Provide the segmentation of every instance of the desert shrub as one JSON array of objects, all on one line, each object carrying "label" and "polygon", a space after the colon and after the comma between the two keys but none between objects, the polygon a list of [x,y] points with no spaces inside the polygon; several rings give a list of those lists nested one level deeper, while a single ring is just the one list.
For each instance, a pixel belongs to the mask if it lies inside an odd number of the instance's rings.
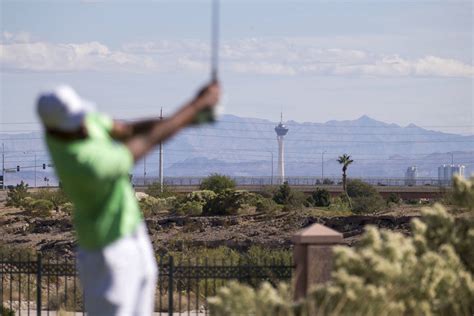
[{"label": "desert shrub", "polygon": [[152,216],[159,212],[165,211],[173,208],[177,197],[172,196],[165,198],[156,198],[152,196],[148,196],[139,200],[139,204],[140,208],[143,212],[146,217]]},{"label": "desert shrub", "polygon": [[366,196],[356,197],[351,199],[352,205],[352,210],[354,213],[361,214],[366,214],[375,213],[380,210],[386,207],[386,203],[380,195],[376,196]]},{"label": "desert shrub", "polygon": [[0,306],[0,310],[1,314],[0,315],[3,316],[15,316],[15,312],[9,308],[5,306]]},{"label": "desert shrub", "polygon": [[202,215],[203,211],[203,206],[204,204],[197,201],[186,201],[182,203],[176,203],[176,204],[172,211],[174,215],[180,215],[178,216],[186,215],[197,216]]},{"label": "desert shrub", "polygon": [[155,182],[150,185],[149,185],[145,191],[145,193],[153,197],[158,198],[166,198],[171,197],[175,195],[171,188],[167,185],[163,185],[163,190],[161,189],[161,185],[159,182]]},{"label": "desert shrub", "polygon": [[200,186],[200,190],[208,190],[212,191],[216,193],[219,193],[227,189],[231,189],[235,188],[236,184],[234,180],[227,176],[215,173],[209,176],[202,181]]},{"label": "desert shrub", "polygon": [[386,203],[389,204],[399,204],[401,201],[401,199],[399,195],[395,193],[391,192],[393,193],[388,194],[390,195],[386,198]]},{"label": "desert shrub", "polygon": [[270,198],[263,198],[263,197],[259,199],[258,200],[256,204],[256,211],[259,213],[275,213],[281,210],[283,208]]},{"label": "desert shrub", "polygon": [[334,181],[330,179],[326,178],[324,179],[323,180],[322,184],[327,185],[334,185]]},{"label": "desert shrub", "polygon": [[258,199],[256,195],[247,191],[240,190],[236,191],[231,189],[227,189],[217,194],[216,197],[204,205],[204,214],[209,215],[235,215],[244,213],[245,211],[249,211],[249,207],[255,205]]},{"label": "desert shrub", "polygon": [[287,204],[290,198],[291,192],[291,188],[288,183],[289,182],[284,182],[283,184],[278,187],[273,196],[273,199],[276,203],[284,205]]},{"label": "desert shrub", "polygon": [[258,193],[260,195],[265,198],[273,198],[274,195],[277,189],[277,187],[269,185],[266,185],[265,187],[264,185]]},{"label": "desert shrub", "polygon": [[274,316],[293,315],[292,307],[289,303],[292,298],[290,287],[282,282],[276,290],[268,281],[264,283],[256,290],[249,286],[239,284],[238,282],[232,281],[226,286],[219,289],[217,295],[208,299],[210,314],[218,316],[256,315],[263,316]]},{"label": "desert shrub", "polygon": [[402,201],[405,202],[403,203],[410,205],[417,205],[421,203],[420,199],[407,199]]},{"label": "desert shrub", "polygon": [[278,187],[273,196],[273,200],[278,204],[285,205],[287,209],[307,205],[307,198],[303,192],[292,190],[288,182],[284,182],[283,184]]},{"label": "desert shrub", "polygon": [[374,186],[357,179],[353,179],[355,180],[349,180],[347,184],[347,193],[349,197],[372,196],[378,194],[378,193]]},{"label": "desert shrub", "polygon": [[307,197],[303,192],[299,191],[293,190],[290,195],[290,197],[286,206],[290,208],[297,208],[305,206],[307,206]]},{"label": "desert shrub", "polygon": [[313,203],[314,206],[322,207],[326,207],[330,205],[331,201],[331,197],[329,191],[325,189],[322,189],[318,188],[313,192],[312,192],[311,196]]},{"label": "desert shrub", "polygon": [[188,201],[193,201],[201,203],[204,205],[205,204],[216,197],[217,195],[214,191],[210,190],[202,190],[198,191],[194,191],[191,193],[187,194],[185,200]]},{"label": "desert shrub", "polygon": [[40,189],[37,191],[30,194],[31,197],[36,200],[46,200],[50,201],[53,205],[54,210],[59,210],[62,205],[70,201],[65,192],[60,188],[56,190],[50,189]]},{"label": "desert shrub", "polygon": [[474,177],[471,177],[470,181],[465,180],[461,177],[456,175],[453,179],[453,189],[452,193],[455,204],[459,206],[465,207],[470,210],[474,210]]},{"label": "desert shrub", "polygon": [[[439,315],[472,315],[474,311],[474,218],[465,218],[461,221],[456,221],[439,203],[433,207],[423,209],[421,218],[412,220],[411,225],[412,233],[409,237],[397,232],[368,227],[361,240],[353,247],[340,246],[335,248],[332,278],[328,283],[316,285],[309,291],[307,297],[294,304],[286,289],[270,288],[268,284],[256,291],[249,286],[233,283],[224,288],[220,289],[216,297],[208,300],[211,309],[215,316],[245,314],[270,315]],[[474,203],[474,193],[471,189],[466,190],[472,183],[466,181],[455,186],[456,193],[470,206]],[[266,289],[267,296],[260,295],[262,288]]]},{"label": "desert shrub", "polygon": [[13,188],[9,188],[7,195],[6,206],[18,207],[22,207],[24,198],[28,196],[28,184],[27,184],[22,181]]},{"label": "desert shrub", "polygon": [[209,190],[201,190],[192,192],[181,198],[177,199],[172,208],[172,213],[180,216],[185,215],[197,216],[202,215],[203,211],[205,205],[215,198],[218,195],[214,192]]},{"label": "desert shrub", "polygon": [[38,200],[34,200],[30,205],[30,209],[31,215],[41,217],[47,217],[51,216],[51,210],[54,209],[54,205],[51,201],[47,200],[43,200],[42,199]]},{"label": "desert shrub", "polygon": [[64,204],[63,204],[61,208],[61,211],[69,215],[72,215],[74,208],[73,204],[69,202],[68,202]]},{"label": "desert shrub", "polygon": [[359,214],[366,213],[374,213],[384,208],[386,204],[381,196],[373,186],[362,181],[358,180],[349,180],[347,186],[347,195],[351,198],[352,211]]},{"label": "desert shrub", "polygon": [[344,212],[351,211],[351,207],[349,203],[348,198],[346,195],[342,194],[342,195],[335,197],[331,198],[331,202],[328,208],[329,211],[336,211],[340,212],[340,211]]}]

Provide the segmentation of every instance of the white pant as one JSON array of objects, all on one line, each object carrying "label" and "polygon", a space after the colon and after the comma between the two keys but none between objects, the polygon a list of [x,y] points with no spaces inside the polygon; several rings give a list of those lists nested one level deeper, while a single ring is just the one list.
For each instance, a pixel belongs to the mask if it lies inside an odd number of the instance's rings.
[{"label": "white pant", "polygon": [[97,251],[78,250],[77,263],[80,278],[84,291],[85,308],[89,316],[130,316],[134,315],[141,316],[151,315],[154,311],[155,288],[157,279],[157,269],[155,257],[145,224],[141,223],[135,232],[112,243]]}]

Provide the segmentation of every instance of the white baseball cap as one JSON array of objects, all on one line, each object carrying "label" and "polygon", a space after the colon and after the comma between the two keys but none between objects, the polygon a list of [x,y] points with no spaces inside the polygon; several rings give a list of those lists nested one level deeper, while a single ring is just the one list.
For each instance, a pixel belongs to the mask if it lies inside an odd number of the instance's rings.
[{"label": "white baseball cap", "polygon": [[78,130],[82,123],[86,113],[95,111],[95,107],[94,104],[81,98],[71,86],[62,85],[55,88],[54,90],[46,92],[40,94],[37,101],[37,111],[39,116],[45,127],[67,132],[73,132]]}]

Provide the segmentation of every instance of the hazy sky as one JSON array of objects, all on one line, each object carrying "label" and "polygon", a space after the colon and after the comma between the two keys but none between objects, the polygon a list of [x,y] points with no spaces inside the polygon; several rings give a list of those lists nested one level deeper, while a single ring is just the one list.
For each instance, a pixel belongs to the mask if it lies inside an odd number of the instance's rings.
[{"label": "hazy sky", "polygon": [[[354,119],[364,114],[379,120],[404,125],[411,123],[449,132],[474,133],[473,68],[473,1],[443,0],[439,1],[231,1],[221,0],[221,77],[225,95],[225,113],[277,120],[282,110],[286,118],[298,121],[324,122],[330,120]],[[36,125],[10,124],[17,122],[36,122],[33,104],[38,91],[58,83],[69,83],[83,95],[97,103],[99,108],[121,118],[131,118],[157,114],[162,105],[168,114],[194,94],[197,88],[209,78],[210,1],[2,1],[0,56],[1,72],[0,131],[35,129]]]}]

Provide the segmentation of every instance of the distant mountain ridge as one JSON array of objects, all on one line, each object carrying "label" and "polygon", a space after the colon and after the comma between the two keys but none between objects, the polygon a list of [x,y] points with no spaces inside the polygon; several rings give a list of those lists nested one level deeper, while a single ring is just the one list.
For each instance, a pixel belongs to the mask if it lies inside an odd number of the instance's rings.
[{"label": "distant mountain ridge", "polygon": [[[451,152],[454,152],[454,163],[465,164],[467,173],[474,173],[474,135],[466,136],[424,129],[413,124],[403,127],[396,124],[381,122],[364,115],[357,119],[339,121],[333,120],[322,123],[287,121],[283,123],[289,127],[289,134],[285,137],[286,167],[287,175],[306,175],[317,176],[321,174],[321,158],[324,151],[324,167],[326,176],[340,174],[339,166],[336,161],[337,156],[346,153],[352,155],[356,162],[349,169],[350,174],[360,176],[403,177],[405,169],[412,165],[418,165],[420,176],[436,177],[438,165],[451,162]],[[278,122],[255,118],[245,118],[232,115],[223,115],[219,121],[214,124],[187,129],[168,142],[164,147],[165,175],[170,176],[199,176],[215,172],[221,172],[233,175],[270,175],[272,155],[274,164],[274,174],[277,166],[277,143],[274,128]],[[41,132],[11,134],[1,133],[7,155],[6,168],[19,164],[27,165],[33,163],[35,151],[37,156],[37,163],[49,162],[42,139]],[[157,174],[158,166],[158,155],[156,151],[147,158],[147,174],[152,176]],[[145,167],[140,162],[133,173],[142,175]]]}]

